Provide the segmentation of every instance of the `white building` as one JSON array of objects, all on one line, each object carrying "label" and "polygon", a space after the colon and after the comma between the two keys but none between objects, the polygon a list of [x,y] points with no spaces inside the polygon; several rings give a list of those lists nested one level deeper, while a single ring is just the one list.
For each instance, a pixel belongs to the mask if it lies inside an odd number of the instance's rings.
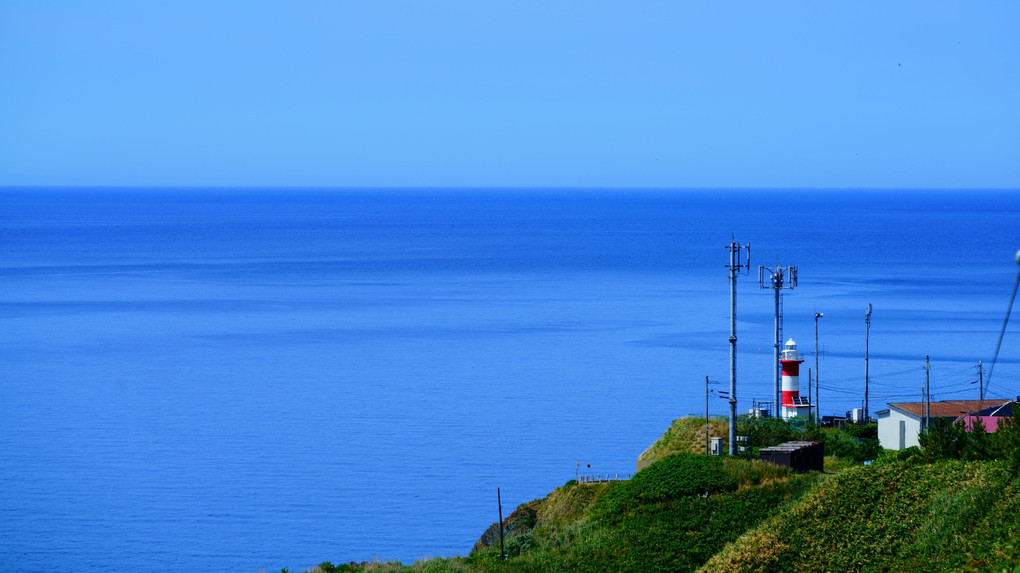
[{"label": "white building", "polygon": [[[900,450],[913,446],[919,446],[918,438],[921,432],[924,403],[915,401],[914,403],[888,403],[889,408],[878,412],[878,436],[881,446],[886,449]],[[1010,402],[1001,400],[959,400],[930,402],[930,419],[939,418],[949,418],[953,420],[973,412],[978,412],[992,406],[997,406]]]}]

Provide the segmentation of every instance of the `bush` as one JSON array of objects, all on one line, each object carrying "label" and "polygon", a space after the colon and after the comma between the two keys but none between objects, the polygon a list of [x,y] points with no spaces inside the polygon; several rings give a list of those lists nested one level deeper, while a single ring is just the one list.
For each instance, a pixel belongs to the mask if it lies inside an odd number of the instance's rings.
[{"label": "bush", "polygon": [[515,536],[505,543],[505,553],[509,556],[519,556],[535,547],[536,543],[535,536],[531,531]]},{"label": "bush", "polygon": [[797,419],[786,421],[773,418],[757,418],[744,417],[738,421],[738,433],[750,436],[752,447],[757,448],[772,446],[795,440],[817,441],[824,442],[826,455],[859,462],[877,459],[882,450],[877,437],[877,424],[848,425],[845,429],[822,428],[807,420]]},{"label": "bush", "polygon": [[895,457],[897,460],[904,461],[914,461],[918,459],[921,459],[922,453],[921,449],[917,446],[912,446],[896,452]]},{"label": "bush", "polygon": [[926,458],[930,460],[945,459],[960,459],[961,455],[968,440],[968,434],[962,422],[954,422],[945,418],[936,418],[931,421],[931,426],[919,436],[920,446]]},{"label": "bush", "polygon": [[[675,487],[677,497],[653,496],[658,502],[641,504],[633,492],[625,497],[632,505],[620,506],[625,489],[607,494],[590,524],[596,535],[587,534],[566,549],[577,558],[542,570],[553,571],[578,570],[603,571],[665,572],[692,571],[703,565],[720,548],[737,539],[744,531],[774,514],[780,506],[803,495],[821,478],[818,474],[793,475],[761,485],[736,490],[736,483],[719,459],[706,456],[689,456],[696,459],[681,460],[666,458],[672,466],[659,468],[663,477],[686,467],[709,478],[695,487]],[[735,464],[754,465],[762,462],[727,460]],[[639,476],[652,469],[654,465],[641,472]],[[716,491],[706,497],[704,491]]]},{"label": "bush", "polygon": [[843,430],[847,434],[853,438],[862,439],[878,439],[878,428],[877,423],[868,423],[866,424],[847,424]]},{"label": "bush", "polygon": [[776,418],[754,418],[745,415],[738,417],[737,434],[750,437],[751,447],[758,448],[772,446],[793,440],[804,439],[804,433],[792,424]]},{"label": "bush", "polygon": [[638,505],[662,502],[690,496],[701,495],[736,490],[737,482],[722,470],[723,460],[719,457],[683,453],[670,456],[651,465],[637,474],[630,481],[613,484],[606,496],[606,506],[612,513],[621,512]]},{"label": "bush", "polygon": [[877,459],[881,453],[882,449],[877,439],[865,438],[856,438],[838,430],[828,430],[825,435],[825,454],[845,459],[849,459],[858,462]]},{"label": "bush", "polygon": [[921,434],[919,438],[923,456],[929,461],[946,459],[983,460],[1004,459],[1010,461],[1010,473],[1015,477],[1020,469],[1020,408],[1014,408],[1014,418],[1001,421],[995,434],[988,434],[980,420],[976,420],[970,432],[962,420],[954,422],[944,418],[935,418],[926,432]]}]

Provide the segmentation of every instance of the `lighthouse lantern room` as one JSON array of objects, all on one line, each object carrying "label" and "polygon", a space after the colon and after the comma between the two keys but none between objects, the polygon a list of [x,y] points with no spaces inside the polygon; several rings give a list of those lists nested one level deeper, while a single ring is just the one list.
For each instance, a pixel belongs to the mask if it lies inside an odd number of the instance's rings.
[{"label": "lighthouse lantern room", "polygon": [[782,369],[782,407],[781,414],[783,419],[788,419],[802,415],[806,417],[810,411],[811,405],[807,399],[799,396],[799,365],[805,360],[801,360],[795,341],[791,337],[785,344],[779,361]]}]

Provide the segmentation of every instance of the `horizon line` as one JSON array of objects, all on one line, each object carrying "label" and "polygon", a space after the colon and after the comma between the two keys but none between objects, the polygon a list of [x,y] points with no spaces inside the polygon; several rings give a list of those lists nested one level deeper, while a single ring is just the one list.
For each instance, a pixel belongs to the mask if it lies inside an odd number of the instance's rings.
[{"label": "horizon line", "polygon": [[974,191],[1001,192],[1020,191],[1020,186],[1014,187],[903,187],[895,186],[881,187],[835,186],[831,187],[815,186],[764,186],[760,187],[742,186],[675,186],[630,186],[538,185],[515,186],[507,185],[391,185],[387,186],[377,185],[244,185],[240,184],[214,185],[105,184],[0,184],[0,189],[33,189],[46,190],[69,189],[104,189],[119,190],[142,189],[191,190],[395,190],[516,190],[524,191],[563,190],[618,191],[622,190],[637,191],[772,191],[855,191],[863,192],[888,191],[920,192],[925,191]]}]

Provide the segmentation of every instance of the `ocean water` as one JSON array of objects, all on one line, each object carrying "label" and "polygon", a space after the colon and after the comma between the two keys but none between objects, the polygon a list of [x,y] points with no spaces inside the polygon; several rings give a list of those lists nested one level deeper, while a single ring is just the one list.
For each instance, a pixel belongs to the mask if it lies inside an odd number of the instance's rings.
[{"label": "ocean water", "polygon": [[[819,312],[819,401],[826,416],[863,406],[866,305],[871,304],[869,410],[874,413],[890,401],[919,400],[929,354],[933,399],[978,398],[978,361],[987,373],[1018,269],[1014,254],[1020,246],[1020,192],[862,191],[95,189],[0,189],[0,571],[300,571],[323,561],[402,560],[465,554],[497,515],[496,488],[501,489],[504,513],[574,478],[578,465],[593,473],[631,473],[637,456],[678,416],[704,413],[705,378],[728,385],[729,290],[726,267],[729,239],[751,244],[751,272],[738,278],[738,406],[741,412],[772,395],[773,297],[758,284],[758,266],[797,265],[800,284],[784,294],[784,337],[793,337],[813,368],[814,313]],[[1006,398],[1020,394],[1020,325],[1008,327],[987,395]],[[727,413],[727,403],[713,397],[708,408],[716,415]]]}]

